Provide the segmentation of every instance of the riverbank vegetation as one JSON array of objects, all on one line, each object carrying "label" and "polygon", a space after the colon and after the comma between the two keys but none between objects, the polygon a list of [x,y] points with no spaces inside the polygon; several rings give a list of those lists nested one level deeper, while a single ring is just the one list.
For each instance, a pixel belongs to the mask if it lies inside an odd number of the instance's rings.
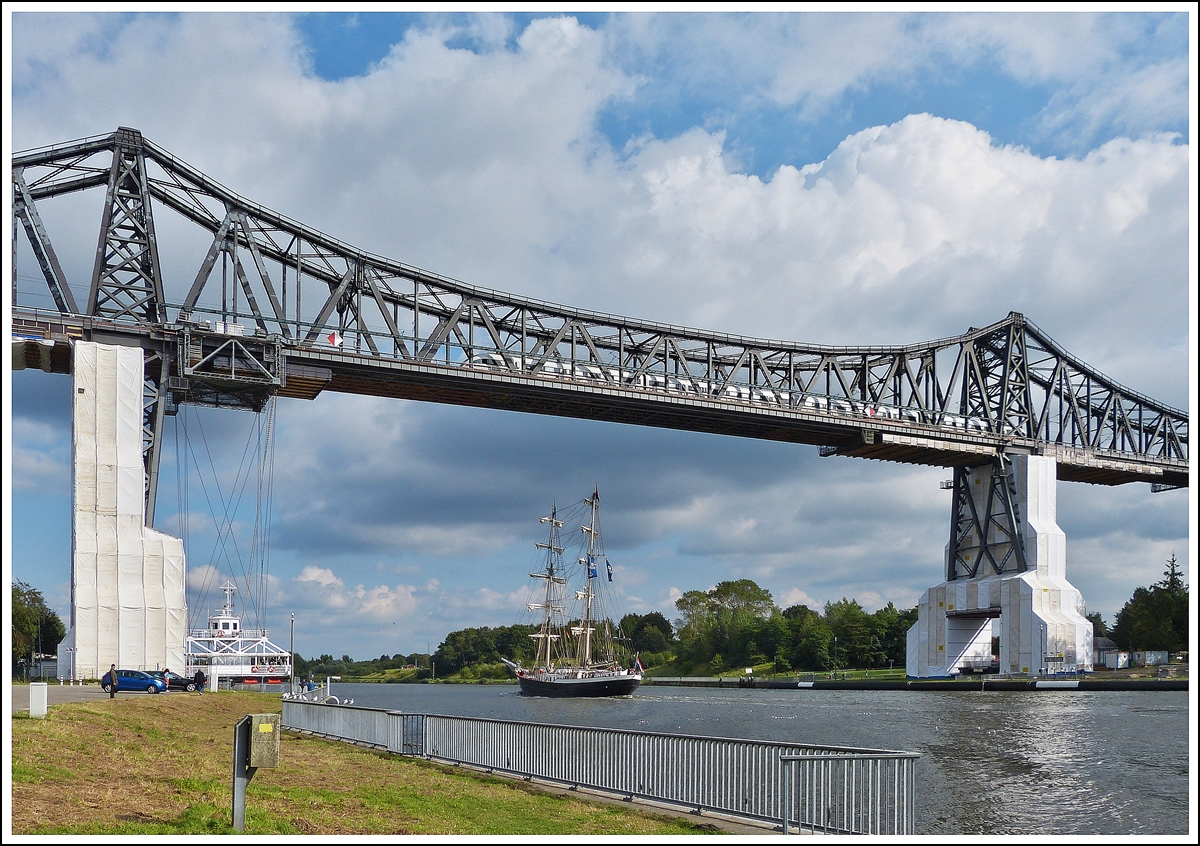
[{"label": "riverbank vegetation", "polygon": [[[916,609],[898,610],[892,603],[870,614],[855,600],[844,598],[817,611],[801,604],[779,609],[769,591],[748,579],[722,582],[709,591],[688,591],[675,604],[680,617],[672,623],[660,612],[626,615],[618,623],[629,664],[638,657],[651,676],[717,675],[743,672],[748,666],[765,673],[807,673],[904,667],[907,631],[916,619]],[[297,659],[297,675],[319,680],[326,675],[340,675],[344,681],[412,682],[435,680],[501,682],[513,677],[501,660],[532,661],[532,625],[462,629],[449,633],[433,654],[383,656],[368,661],[336,660],[328,654],[312,660]]]},{"label": "riverbank vegetation", "polygon": [[[243,714],[280,712],[281,698],[264,694],[222,692],[201,697],[187,694],[129,696],[53,706],[45,719],[31,719],[23,712],[12,719],[12,830],[14,834],[230,834],[232,729]],[[557,795],[517,782],[380,753],[345,744],[284,733],[279,768],[258,770],[247,790],[246,834],[603,835],[703,834],[714,830],[685,820],[648,814],[625,807]]]},{"label": "riverbank vegetation", "polygon": [[[636,655],[651,676],[714,676],[740,674],[748,667],[760,674],[820,673],[874,670],[870,677],[881,677],[886,670],[904,675],[908,630],[917,620],[917,608],[898,609],[891,603],[869,614],[855,599],[843,598],[817,609],[802,604],[779,608],[768,591],[749,579],[722,582],[708,591],[691,590],[676,600],[677,618],[672,622],[659,612],[626,615],[618,623],[630,665]],[[528,663],[532,658],[532,625],[467,628],[449,633],[433,654],[395,655],[359,662],[325,655],[310,661],[296,660],[300,677],[342,676],[343,680],[395,682],[436,680],[498,682],[513,678],[501,659]],[[1110,632],[1100,614],[1089,614],[1097,636],[1111,636],[1123,649],[1180,651],[1188,646],[1189,595],[1173,555],[1162,580],[1147,588],[1140,586],[1118,615]]]}]

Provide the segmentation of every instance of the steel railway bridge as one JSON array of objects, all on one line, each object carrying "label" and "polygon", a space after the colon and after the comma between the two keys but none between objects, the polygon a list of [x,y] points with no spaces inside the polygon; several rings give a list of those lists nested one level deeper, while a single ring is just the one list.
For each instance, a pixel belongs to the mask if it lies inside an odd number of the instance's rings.
[{"label": "steel railway bridge", "polygon": [[[185,404],[260,410],[271,396],[313,399],[325,390],[594,419],[817,445],[822,453],[955,468],[955,503],[947,579],[976,578],[985,559],[996,574],[1025,565],[1012,484],[990,484],[987,499],[976,504],[965,489],[970,475],[984,467],[1003,477],[1014,455],[1053,458],[1057,479],[1113,485],[1143,480],[1159,490],[1188,486],[1188,414],[1121,386],[1070,354],[1018,312],[955,337],[898,346],[836,347],[735,336],[586,311],[480,288],[360,250],[240,196],[124,126],[114,133],[14,154],[12,164],[14,226],[13,317],[14,365],[70,373],[74,340],[141,348],[144,357],[143,428],[146,526],[153,525],[163,419]],[[67,278],[39,209],[64,196],[92,189],[105,192],[90,279]],[[18,222],[56,308],[46,310],[19,301],[16,267]],[[171,249],[174,268],[185,250],[170,239],[197,245],[195,267],[182,275],[164,273],[159,249]]]}]

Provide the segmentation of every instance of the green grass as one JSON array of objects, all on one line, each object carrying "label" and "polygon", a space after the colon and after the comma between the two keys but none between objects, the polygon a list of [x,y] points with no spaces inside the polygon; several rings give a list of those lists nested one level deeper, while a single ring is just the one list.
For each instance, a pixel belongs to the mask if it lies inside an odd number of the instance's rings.
[{"label": "green grass", "polygon": [[[145,835],[230,833],[232,727],[244,713],[280,712],[279,697],[260,693],[220,693],[202,697],[180,694],[96,700],[51,707],[45,720],[15,717],[12,722],[12,831],[17,834]],[[258,770],[247,791],[246,834],[586,835],[680,835],[710,833],[715,829],[680,818],[657,816],[622,805],[581,800],[576,794],[549,793],[526,784],[408,758],[399,758],[346,744],[284,733],[279,768]]]}]

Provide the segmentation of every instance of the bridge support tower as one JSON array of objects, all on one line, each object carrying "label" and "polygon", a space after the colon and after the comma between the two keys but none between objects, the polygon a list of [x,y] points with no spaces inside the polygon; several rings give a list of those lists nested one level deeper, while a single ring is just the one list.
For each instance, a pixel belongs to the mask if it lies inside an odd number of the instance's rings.
[{"label": "bridge support tower", "polygon": [[1080,592],[1066,580],[1066,536],[1056,523],[1056,463],[1053,458],[1020,454],[999,456],[989,465],[955,469],[951,531],[945,554],[946,580],[923,593],[918,608],[918,621],[909,629],[907,644],[907,675],[917,678],[942,677],[997,667],[1000,673],[1018,675],[1092,670],[1092,630]]},{"label": "bridge support tower", "polygon": [[186,567],[182,540],[146,527],[146,468],[143,460],[144,360],[142,349],[76,341],[73,345],[73,519],[71,621],[62,647],[76,650],[76,672],[85,678],[101,676],[113,662],[123,669],[184,668],[187,621],[185,586]]}]

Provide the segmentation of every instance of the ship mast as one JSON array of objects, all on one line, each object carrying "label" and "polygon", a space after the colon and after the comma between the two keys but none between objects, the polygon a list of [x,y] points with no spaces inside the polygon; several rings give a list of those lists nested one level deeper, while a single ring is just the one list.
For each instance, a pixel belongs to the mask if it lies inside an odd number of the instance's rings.
[{"label": "ship mast", "polygon": [[576,600],[583,601],[583,612],[580,626],[574,629],[575,634],[581,636],[580,659],[580,666],[585,667],[591,666],[592,635],[594,631],[592,615],[593,601],[596,595],[591,588],[592,574],[596,565],[596,530],[598,503],[598,490],[591,499],[585,497],[584,502],[591,507],[590,525],[580,527],[588,536],[587,555],[579,561],[585,567],[584,589],[576,592]]},{"label": "ship mast", "polygon": [[537,548],[547,550],[545,573],[530,573],[531,578],[546,579],[546,588],[543,603],[528,603],[527,607],[530,611],[543,610],[541,630],[529,636],[538,641],[535,666],[552,669],[552,653],[551,642],[561,636],[554,632],[552,619],[554,610],[565,610],[563,606],[554,604],[554,584],[565,584],[565,579],[556,574],[555,560],[562,555],[563,549],[559,544],[559,530],[564,524],[556,518],[556,506],[553,506],[551,516],[539,518],[541,523],[549,523],[548,543],[534,543]]}]

